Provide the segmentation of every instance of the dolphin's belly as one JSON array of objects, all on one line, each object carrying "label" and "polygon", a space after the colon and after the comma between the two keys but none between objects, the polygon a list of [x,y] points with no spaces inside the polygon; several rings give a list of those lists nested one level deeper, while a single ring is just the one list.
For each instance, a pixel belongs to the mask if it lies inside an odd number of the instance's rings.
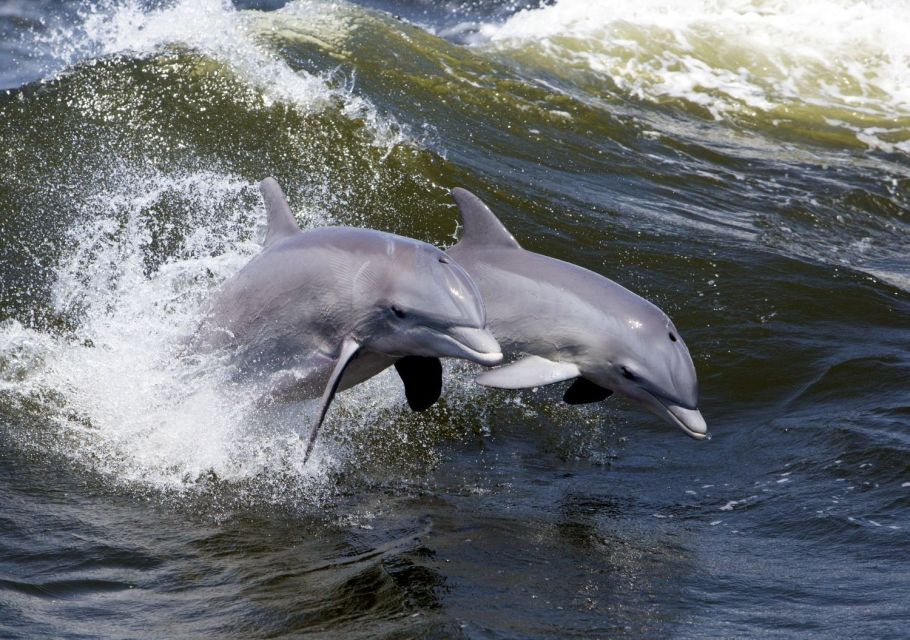
[{"label": "dolphin's belly", "polygon": [[[305,356],[301,355],[283,367],[262,367],[260,363],[255,365],[251,364],[244,377],[261,386],[261,395],[272,401],[289,402],[318,398],[323,392],[337,359],[320,352],[315,352]],[[350,388],[365,381],[394,364],[395,359],[373,352],[365,351],[348,365],[339,385],[338,391]]]},{"label": "dolphin's belly", "polygon": [[248,377],[266,375],[286,369],[307,368],[312,368],[314,363],[323,360],[332,361],[330,356],[313,344],[308,341],[304,343],[292,336],[280,335],[271,335],[262,339],[249,342],[236,349],[233,356],[233,360],[241,375]]}]

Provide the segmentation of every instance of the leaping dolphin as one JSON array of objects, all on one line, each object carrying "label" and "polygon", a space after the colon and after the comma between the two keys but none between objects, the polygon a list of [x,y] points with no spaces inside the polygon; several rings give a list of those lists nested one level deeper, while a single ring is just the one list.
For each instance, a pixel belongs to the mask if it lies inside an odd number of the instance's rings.
[{"label": "leaping dolphin", "polygon": [[440,356],[463,358],[487,366],[499,363],[503,356],[495,339],[485,327],[485,311],[479,291],[464,269],[439,249],[423,242],[375,230],[337,227],[300,231],[277,180],[268,178],[259,183],[269,217],[264,249],[219,289],[192,343],[198,351],[230,349],[242,375],[267,381],[266,398],[295,400],[322,395],[318,413],[310,428],[304,462],[309,456],[328,408],[336,392],[358,384],[394,364],[403,381],[409,405],[415,410],[425,410],[439,398],[441,387]]},{"label": "leaping dolphin", "polygon": [[695,369],[688,350],[673,322],[656,306],[609,279],[582,267],[523,249],[480,198],[460,187],[451,191],[463,219],[463,238],[447,251],[473,278],[484,297],[488,324],[506,356],[521,356],[516,362],[480,374],[475,381],[486,386],[510,389],[534,387],[574,379],[563,400],[572,405],[604,400],[613,393],[625,395],[698,440],[708,437],[706,423],[698,409],[698,385]]}]

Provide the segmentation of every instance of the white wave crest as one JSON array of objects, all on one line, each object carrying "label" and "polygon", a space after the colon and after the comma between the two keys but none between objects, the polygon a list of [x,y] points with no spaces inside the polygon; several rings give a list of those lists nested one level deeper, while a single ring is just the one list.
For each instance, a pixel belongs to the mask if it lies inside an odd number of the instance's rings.
[{"label": "white wave crest", "polygon": [[500,51],[535,49],[553,60],[553,71],[605,78],[632,95],[648,100],[683,99],[702,106],[718,120],[744,111],[772,112],[776,115],[798,117],[800,109],[826,109],[828,117],[848,121],[859,141],[891,151],[910,150],[910,40],[906,33],[910,18],[910,4],[897,1],[808,0],[802,3],[788,0],[622,0],[594,3],[583,0],[558,0],[555,4],[518,12],[502,24],[485,24],[480,31],[481,41]]},{"label": "white wave crest", "polygon": [[333,83],[333,69],[318,75],[291,66],[279,53],[269,46],[269,36],[288,30],[293,33],[319,28],[322,39],[331,39],[339,47],[355,28],[356,21],[350,19],[347,4],[298,1],[274,12],[238,11],[229,0],[174,0],[152,9],[138,0],[110,0],[91,4],[81,10],[79,24],[60,26],[41,38],[55,58],[67,66],[84,60],[117,54],[140,55],[153,54],[168,46],[177,45],[196,50],[224,64],[261,97],[263,106],[268,107],[277,102],[290,105],[306,111],[323,109],[336,102],[341,104],[341,112],[350,119],[364,122],[373,134],[376,145],[391,150],[395,145],[411,142],[406,129],[388,115],[380,115],[369,99],[355,93],[352,83]]}]

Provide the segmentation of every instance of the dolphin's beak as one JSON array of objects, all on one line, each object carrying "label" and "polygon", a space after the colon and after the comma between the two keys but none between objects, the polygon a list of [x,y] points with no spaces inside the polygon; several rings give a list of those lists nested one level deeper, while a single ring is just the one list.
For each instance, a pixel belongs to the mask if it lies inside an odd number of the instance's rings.
[{"label": "dolphin's beak", "polygon": [[688,435],[698,440],[709,439],[706,422],[698,409],[687,409],[676,405],[668,404],[664,406],[669,420],[677,425]]},{"label": "dolphin's beak", "polygon": [[710,439],[707,428],[706,422],[698,409],[689,409],[660,398],[642,389],[644,397],[636,395],[636,397],[648,410],[681,429],[692,438],[699,440]]},{"label": "dolphin's beak", "polygon": [[500,363],[503,357],[499,344],[488,330],[461,326],[463,327],[450,327],[440,336],[446,339],[450,348],[447,353],[440,354],[469,360],[485,366],[492,366]]}]

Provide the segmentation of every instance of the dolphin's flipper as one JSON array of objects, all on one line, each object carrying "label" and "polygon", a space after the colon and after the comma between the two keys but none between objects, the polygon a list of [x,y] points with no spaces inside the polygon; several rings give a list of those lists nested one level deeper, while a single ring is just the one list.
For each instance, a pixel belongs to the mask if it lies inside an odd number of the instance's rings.
[{"label": "dolphin's flipper", "polygon": [[482,374],[475,379],[477,383],[485,386],[508,389],[519,389],[546,385],[579,377],[581,373],[576,364],[565,362],[556,362],[537,356],[528,356],[509,365],[493,369]]},{"label": "dolphin's flipper", "polygon": [[260,181],[259,187],[265,203],[267,212],[267,232],[264,247],[267,247],[281,239],[300,232],[299,227],[290,209],[285,196],[278,182],[272,176]]},{"label": "dolphin's flipper", "polygon": [[502,248],[520,249],[521,247],[512,235],[485,204],[476,196],[463,188],[455,187],[451,193],[456,202],[464,222],[464,231],[460,243],[469,246],[494,246]]},{"label": "dolphin's flipper", "polygon": [[567,389],[563,397],[563,401],[572,405],[592,403],[606,400],[613,392],[594,383],[581,376]]},{"label": "dolphin's flipper", "polygon": [[333,399],[345,370],[348,365],[360,349],[360,345],[353,339],[347,338],[343,343],[335,366],[332,371],[321,399],[316,421],[311,425],[306,449],[303,462],[306,463],[313,449],[320,428],[326,414],[327,410]]},{"label": "dolphin's flipper", "polygon": [[414,411],[424,411],[433,405],[440,397],[442,385],[442,369],[439,358],[419,356],[406,356],[396,361],[394,365],[404,384],[406,397],[410,408]]}]

